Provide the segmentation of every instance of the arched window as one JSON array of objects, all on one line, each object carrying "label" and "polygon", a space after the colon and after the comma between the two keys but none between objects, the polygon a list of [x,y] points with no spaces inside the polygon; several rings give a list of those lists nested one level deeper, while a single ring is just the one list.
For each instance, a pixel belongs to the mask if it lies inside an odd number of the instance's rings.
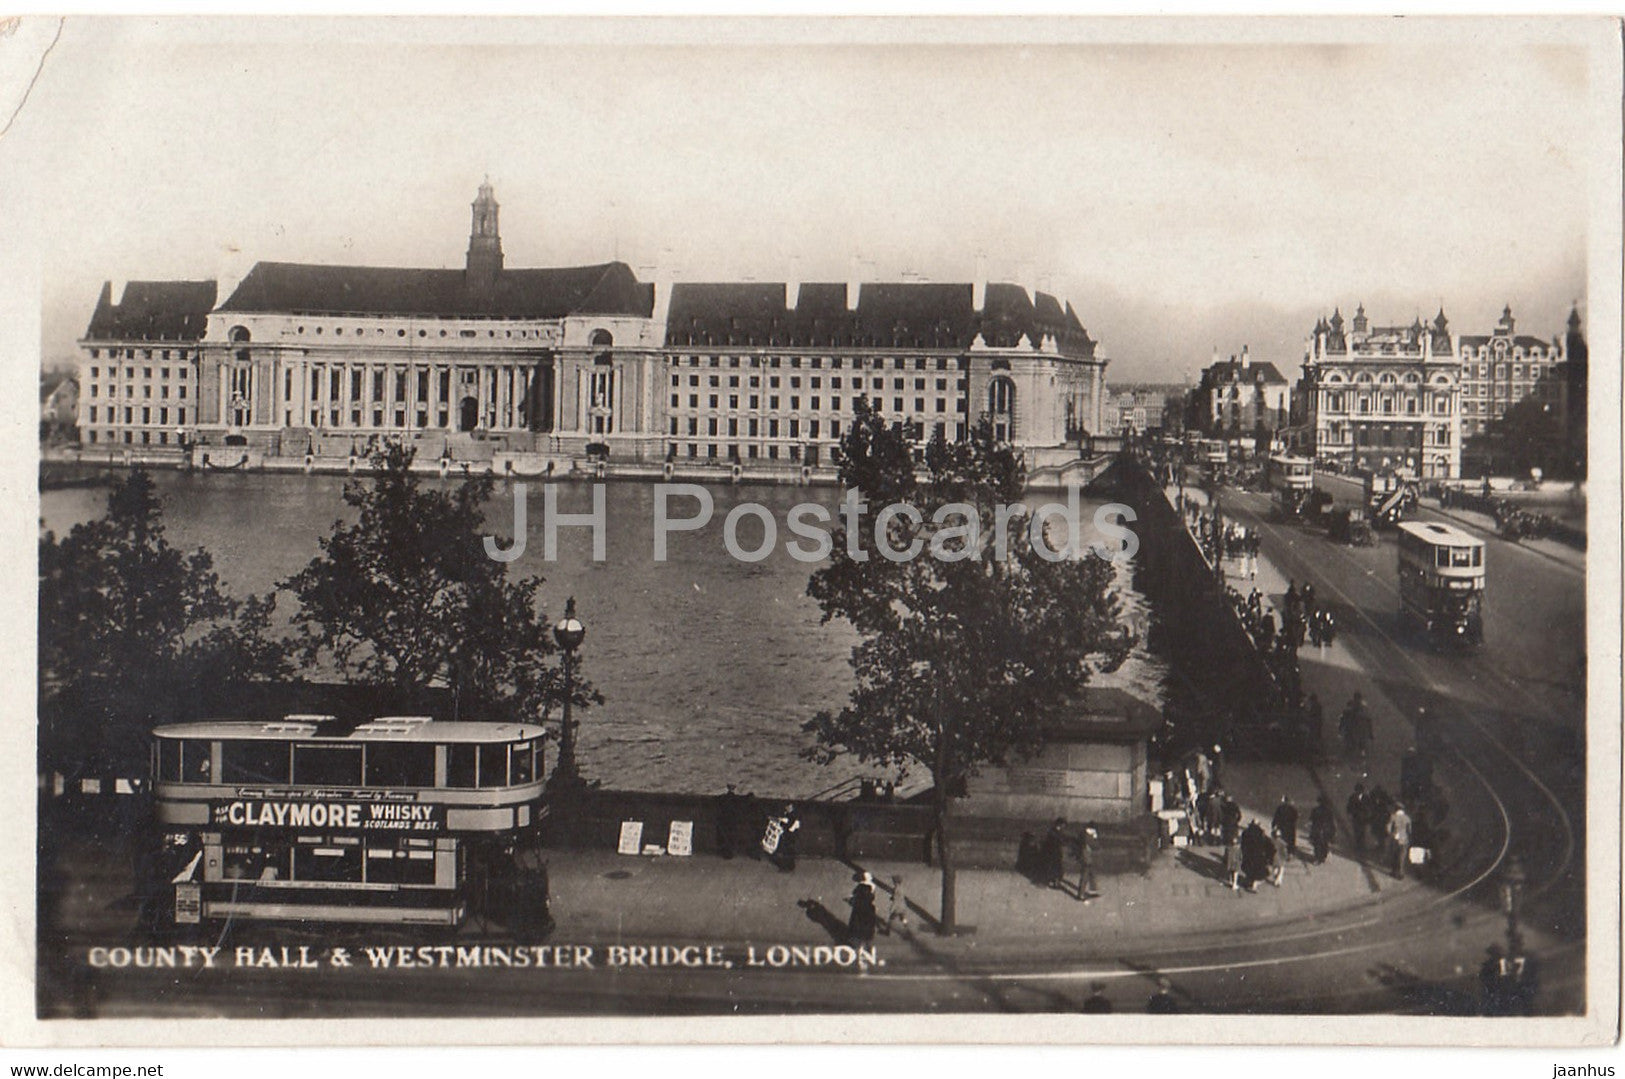
[{"label": "arched window", "polygon": [[590,345],[594,347],[613,346],[613,336],[608,330],[601,329],[594,330],[590,338]]}]

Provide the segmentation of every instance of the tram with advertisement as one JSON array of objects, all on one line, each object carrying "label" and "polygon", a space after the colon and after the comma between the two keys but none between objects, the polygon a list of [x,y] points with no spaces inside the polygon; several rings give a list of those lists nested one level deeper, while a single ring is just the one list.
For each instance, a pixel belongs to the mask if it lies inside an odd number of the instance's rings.
[{"label": "tram with advertisement", "polygon": [[159,726],[153,733],[153,796],[159,843],[144,884],[155,928],[177,931],[223,920],[340,922],[455,927],[471,914],[494,912],[519,935],[548,927],[545,871],[535,848],[543,803],[543,728],[539,725],[484,722],[433,722],[427,717],[386,717],[355,724],[326,716],[295,715],[271,722],[217,721]]},{"label": "tram with advertisement", "polygon": [[1431,521],[1406,521],[1398,524],[1400,620],[1412,622],[1438,644],[1478,645],[1483,642],[1482,611],[1486,582],[1485,543],[1454,526]]},{"label": "tram with advertisement", "polygon": [[1265,472],[1266,482],[1283,514],[1289,517],[1297,517],[1303,513],[1313,492],[1313,463],[1308,459],[1285,454],[1276,454],[1269,458]]}]

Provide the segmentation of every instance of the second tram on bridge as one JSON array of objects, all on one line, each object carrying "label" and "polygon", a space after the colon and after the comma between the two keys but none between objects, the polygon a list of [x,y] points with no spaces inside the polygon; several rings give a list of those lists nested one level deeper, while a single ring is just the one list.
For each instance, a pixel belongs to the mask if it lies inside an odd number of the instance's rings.
[{"label": "second tram on bridge", "polygon": [[1266,482],[1285,516],[1294,517],[1302,514],[1313,492],[1313,463],[1308,459],[1285,454],[1275,454],[1268,459],[1266,471]]},{"label": "second tram on bridge", "polygon": [[1431,521],[1409,521],[1398,524],[1398,573],[1402,620],[1414,623],[1437,643],[1481,644],[1483,636],[1482,611],[1486,580],[1485,543],[1454,526]]}]

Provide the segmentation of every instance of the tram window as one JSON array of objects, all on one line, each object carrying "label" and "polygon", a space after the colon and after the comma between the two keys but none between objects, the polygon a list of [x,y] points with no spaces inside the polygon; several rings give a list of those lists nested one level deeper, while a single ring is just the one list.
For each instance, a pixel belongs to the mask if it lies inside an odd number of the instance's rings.
[{"label": "tram window", "polygon": [[366,873],[367,883],[412,884],[433,884],[435,880],[435,863],[432,851],[381,849],[367,850]]},{"label": "tram window", "polygon": [[511,785],[519,785],[530,783],[534,777],[534,742],[527,741],[513,746],[510,757]]},{"label": "tram window", "polygon": [[296,745],[294,749],[294,769],[293,782],[302,785],[361,786],[361,747],[357,745]]},{"label": "tram window", "polygon": [[509,747],[504,743],[497,744],[480,744],[478,748],[480,773],[478,782],[481,787],[498,787],[508,785],[507,751]]},{"label": "tram window", "polygon": [[225,783],[288,783],[290,778],[288,745],[284,742],[268,741],[230,741],[222,743],[221,777]]},{"label": "tram window", "polygon": [[182,743],[181,765],[182,769],[182,782],[207,783],[212,782],[212,743],[207,741],[187,740]]},{"label": "tram window", "polygon": [[447,772],[447,786],[457,788],[472,788],[476,786],[476,745],[467,743],[454,743],[447,746],[448,767]]},{"label": "tram window", "polygon": [[362,851],[360,847],[301,846],[294,849],[294,865],[295,879],[306,881],[330,881],[359,883],[362,879]]},{"label": "tram window", "polygon": [[1471,563],[1473,567],[1481,567],[1483,564],[1483,548],[1479,547],[1472,548],[1472,561]]},{"label": "tram window", "polygon": [[435,782],[434,745],[418,743],[374,742],[366,746],[366,785],[392,787],[433,787]]},{"label": "tram window", "polygon": [[259,846],[226,846],[222,856],[222,876],[227,880],[239,880],[258,881],[287,879],[289,854],[287,848],[275,849]]},{"label": "tram window", "polygon": [[158,739],[158,780],[166,782],[179,782],[181,778],[181,742],[171,739]]}]

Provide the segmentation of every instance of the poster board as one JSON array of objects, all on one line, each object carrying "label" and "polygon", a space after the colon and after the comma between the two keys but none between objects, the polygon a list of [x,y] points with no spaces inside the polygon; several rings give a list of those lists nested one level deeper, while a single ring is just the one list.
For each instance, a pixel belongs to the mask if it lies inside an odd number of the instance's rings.
[{"label": "poster board", "polygon": [[636,855],[640,854],[642,847],[643,822],[629,820],[621,823],[617,850],[619,854],[628,855]]},{"label": "poster board", "polygon": [[687,857],[692,855],[693,822],[673,820],[670,824],[666,849],[668,854],[675,856]]}]

